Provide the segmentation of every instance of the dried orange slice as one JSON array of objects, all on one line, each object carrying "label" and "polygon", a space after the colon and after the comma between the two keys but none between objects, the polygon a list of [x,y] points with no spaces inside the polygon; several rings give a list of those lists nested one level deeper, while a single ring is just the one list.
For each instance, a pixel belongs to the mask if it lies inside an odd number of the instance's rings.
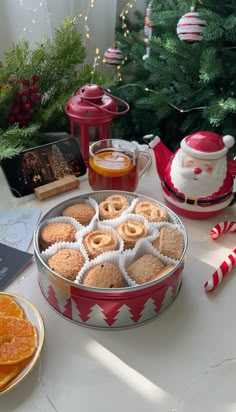
[{"label": "dried orange slice", "polygon": [[22,319],[14,317],[0,317],[0,365],[6,365],[15,364],[24,360],[28,358],[35,352],[37,339],[37,333],[36,329],[32,323],[26,319]]},{"label": "dried orange slice", "polygon": [[13,316],[19,318],[24,318],[24,312],[22,308],[12,297],[5,295],[0,295],[0,317],[11,316]]},{"label": "dried orange slice", "polygon": [[3,387],[19,373],[20,369],[19,363],[14,365],[0,365],[0,389]]},{"label": "dried orange slice", "polygon": [[89,159],[89,163],[90,167],[98,173],[104,176],[113,177],[120,177],[129,173],[133,169],[133,164],[130,157],[122,152],[114,151],[107,151],[103,152],[97,153],[95,157]]}]

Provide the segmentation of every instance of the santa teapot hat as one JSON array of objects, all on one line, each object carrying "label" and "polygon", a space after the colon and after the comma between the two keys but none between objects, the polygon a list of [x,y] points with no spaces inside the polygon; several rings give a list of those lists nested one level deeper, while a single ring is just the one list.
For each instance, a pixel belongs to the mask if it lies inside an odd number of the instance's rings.
[{"label": "santa teapot hat", "polygon": [[234,138],[229,135],[223,136],[223,137],[215,133],[211,132],[204,131],[200,131],[190,135],[184,138],[181,142],[181,147],[184,152],[190,156],[195,158],[204,159],[208,159],[210,160],[222,158],[234,144]]}]

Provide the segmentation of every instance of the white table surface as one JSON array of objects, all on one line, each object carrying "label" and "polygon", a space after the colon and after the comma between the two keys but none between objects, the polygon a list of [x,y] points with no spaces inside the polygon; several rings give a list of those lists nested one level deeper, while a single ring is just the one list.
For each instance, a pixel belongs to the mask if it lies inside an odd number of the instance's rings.
[{"label": "white table surface", "polygon": [[[39,289],[37,269],[34,262],[5,290],[22,295],[36,306],[42,315],[45,326],[45,343],[38,363],[30,374],[17,386],[11,391],[0,397],[0,411],[35,412],[70,412],[87,411],[91,412],[152,411],[171,412],[183,397],[188,385],[207,371],[209,367],[229,358],[236,358],[236,278],[236,269],[232,272],[214,294],[207,295],[204,290],[204,282],[209,279],[214,270],[235,246],[235,234],[229,233],[222,235],[219,240],[214,242],[210,237],[210,230],[216,223],[226,220],[236,220],[236,206],[231,206],[214,218],[206,220],[193,220],[181,218],[186,227],[189,240],[181,290],[173,304],[160,316],[145,325],[126,330],[109,331],[90,329],[76,324],[62,317],[50,307]],[[0,169],[0,208],[40,208],[43,214],[60,202],[81,193],[90,191],[86,176],[82,179],[80,188],[41,202],[32,196],[20,199],[14,198],[11,194]],[[164,202],[154,161],[152,167],[140,182],[136,192]],[[223,412],[236,411],[236,394],[230,409],[225,408]],[[29,251],[33,252],[32,243]]]}]

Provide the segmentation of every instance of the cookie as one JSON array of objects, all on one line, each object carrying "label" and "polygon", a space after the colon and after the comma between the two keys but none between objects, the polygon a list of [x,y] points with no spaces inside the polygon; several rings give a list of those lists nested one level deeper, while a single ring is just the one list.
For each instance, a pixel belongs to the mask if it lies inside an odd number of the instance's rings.
[{"label": "cookie", "polygon": [[95,214],[95,212],[94,208],[90,205],[85,203],[78,203],[67,207],[63,210],[62,215],[65,216],[71,217],[78,221],[82,225],[86,226],[90,223],[92,219]]},{"label": "cookie", "polygon": [[135,206],[134,213],[140,215],[144,217],[150,222],[159,222],[168,221],[168,212],[164,208],[160,207],[157,203],[149,201],[141,201]]},{"label": "cookie", "polygon": [[110,196],[105,200],[99,204],[99,216],[100,220],[113,219],[120,216],[128,207],[129,203],[125,196],[119,195],[113,195],[111,196]]},{"label": "cookie", "polygon": [[121,288],[126,286],[125,282],[123,278],[122,274],[118,268],[118,267],[111,263],[105,262],[96,265],[87,271],[84,276],[82,283],[86,286],[91,286],[101,288]]},{"label": "cookie", "polygon": [[138,240],[147,236],[148,231],[147,229],[141,222],[128,220],[128,221],[122,223],[117,226],[117,231],[122,238],[124,242],[124,248],[126,249],[133,248]]},{"label": "cookie", "polygon": [[135,281],[138,284],[143,284],[149,282],[158,278],[169,272],[175,265],[170,265],[166,266],[159,258],[155,256],[150,253],[147,253],[134,262],[127,268],[127,272],[131,279]]},{"label": "cookie", "polygon": [[83,242],[84,246],[86,249],[90,259],[94,258],[100,254],[105,252],[108,251],[112,251],[117,249],[118,243],[118,239],[111,233],[107,231],[103,230],[95,230],[86,234],[83,238]]},{"label": "cookie", "polygon": [[65,241],[70,242],[74,242],[75,240],[76,228],[75,230],[74,226],[69,223],[59,222],[54,222],[46,224],[42,229],[41,229],[39,237],[39,244],[41,249],[44,250],[48,248],[50,246],[58,242]]},{"label": "cookie", "polygon": [[184,237],[182,233],[178,229],[166,227],[165,226],[160,229],[160,233],[158,237],[153,241],[153,245],[160,253],[173,259],[178,260],[181,258],[184,248]]},{"label": "cookie", "polygon": [[74,281],[78,273],[81,269],[85,262],[85,258],[79,251],[72,249],[65,248],[58,251],[53,255],[49,258],[47,263],[50,268],[57,273],[62,276],[70,280]]}]

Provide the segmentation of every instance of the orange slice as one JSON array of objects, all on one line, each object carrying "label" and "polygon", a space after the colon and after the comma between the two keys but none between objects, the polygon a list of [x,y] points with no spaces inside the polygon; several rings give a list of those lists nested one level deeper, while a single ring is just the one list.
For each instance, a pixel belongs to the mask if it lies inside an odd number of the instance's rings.
[{"label": "orange slice", "polygon": [[12,316],[20,318],[24,318],[24,312],[22,308],[12,297],[5,295],[0,295],[0,317],[11,316]]},{"label": "orange slice", "polygon": [[20,369],[19,363],[15,365],[0,365],[0,391],[2,387],[3,387],[10,381],[19,373]]},{"label": "orange slice", "polygon": [[131,160],[129,156],[121,152],[115,151],[106,151],[99,153],[97,153],[95,157],[89,159],[89,163],[90,167],[98,173],[104,176],[115,177],[119,177],[129,173],[133,165]]},{"label": "orange slice", "polygon": [[29,363],[31,361],[32,357],[30,357],[16,364],[8,365],[0,365],[0,391],[1,393],[1,389],[6,386],[9,382],[23,371]]},{"label": "orange slice", "polygon": [[14,317],[0,317],[0,365],[8,365],[15,364],[24,360],[30,357],[34,353],[36,349],[37,333],[36,329],[32,323],[26,319],[22,319]]}]

